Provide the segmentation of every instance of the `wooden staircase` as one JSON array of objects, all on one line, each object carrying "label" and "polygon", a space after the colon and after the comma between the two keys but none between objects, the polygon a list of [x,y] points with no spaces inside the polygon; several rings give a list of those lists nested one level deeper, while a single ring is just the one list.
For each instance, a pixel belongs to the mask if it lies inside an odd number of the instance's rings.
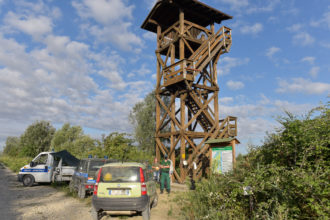
[{"label": "wooden staircase", "polygon": [[224,26],[223,27],[219,29],[217,33],[211,37],[200,46],[188,59],[188,60],[192,60],[194,63],[194,68],[196,69],[203,70],[210,62],[212,58],[213,58],[219,53],[221,54],[226,53],[229,51],[232,44],[231,33],[231,29]]},{"label": "wooden staircase", "polygon": [[208,39],[204,41],[201,45],[188,59],[184,59],[177,62],[163,69],[162,73],[164,80],[164,87],[171,86],[184,80],[194,81],[194,79],[211,61],[215,57],[228,52],[230,50],[232,43],[231,33],[231,29],[227,27],[223,26],[217,33],[213,35]]}]

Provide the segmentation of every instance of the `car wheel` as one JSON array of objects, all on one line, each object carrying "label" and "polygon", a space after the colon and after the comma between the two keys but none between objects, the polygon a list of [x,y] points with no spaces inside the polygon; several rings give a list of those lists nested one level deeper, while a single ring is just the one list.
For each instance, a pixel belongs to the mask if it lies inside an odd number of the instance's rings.
[{"label": "car wheel", "polygon": [[34,183],[34,181],[35,181],[33,176],[31,175],[25,175],[23,178],[23,185],[27,187],[31,187]]},{"label": "car wheel", "polygon": [[[95,207],[92,207],[91,213],[93,220],[101,220],[104,215],[103,215],[102,211],[97,211],[93,208]],[[109,219],[108,217],[107,219]]]},{"label": "car wheel", "polygon": [[142,214],[143,220],[150,220],[150,206],[149,203],[144,211],[142,211]]},{"label": "car wheel", "polygon": [[157,193],[152,203],[152,208],[155,208],[157,206],[158,202],[158,195]]},{"label": "car wheel", "polygon": [[85,189],[84,185],[80,185],[78,192],[78,197],[82,199],[85,198],[86,193],[86,189]]}]

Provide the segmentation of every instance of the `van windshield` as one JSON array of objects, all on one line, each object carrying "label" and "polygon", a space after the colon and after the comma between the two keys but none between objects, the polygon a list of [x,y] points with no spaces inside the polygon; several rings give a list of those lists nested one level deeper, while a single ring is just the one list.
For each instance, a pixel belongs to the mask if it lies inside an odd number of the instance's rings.
[{"label": "van windshield", "polygon": [[96,171],[102,166],[106,163],[106,160],[101,160],[103,161],[91,161],[90,164],[89,170],[92,171]]},{"label": "van windshield", "polygon": [[140,180],[140,176],[139,167],[103,167],[100,179],[100,182],[139,182]]}]

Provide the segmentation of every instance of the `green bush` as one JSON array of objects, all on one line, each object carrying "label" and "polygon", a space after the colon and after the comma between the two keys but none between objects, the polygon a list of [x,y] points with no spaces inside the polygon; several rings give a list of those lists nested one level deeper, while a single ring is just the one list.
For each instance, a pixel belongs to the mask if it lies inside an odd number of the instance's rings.
[{"label": "green bush", "polygon": [[18,172],[20,169],[22,167],[27,164],[29,164],[32,160],[34,158],[26,157],[13,157],[5,155],[1,155],[0,158],[0,162],[7,166],[10,169],[14,172]]},{"label": "green bush", "polygon": [[[329,165],[330,160],[329,148],[330,144],[329,127],[330,112],[328,107],[321,107],[311,111],[305,118],[299,118],[289,115],[279,120],[283,127],[276,132],[268,135],[265,142],[262,146],[251,149],[248,155],[239,158],[235,172],[224,175],[212,175],[209,179],[200,181],[197,186],[195,191],[191,191],[178,200],[183,204],[182,215],[187,219],[321,219],[326,219],[330,218],[329,181],[330,172]],[[244,195],[243,187],[250,186],[249,195]]]}]

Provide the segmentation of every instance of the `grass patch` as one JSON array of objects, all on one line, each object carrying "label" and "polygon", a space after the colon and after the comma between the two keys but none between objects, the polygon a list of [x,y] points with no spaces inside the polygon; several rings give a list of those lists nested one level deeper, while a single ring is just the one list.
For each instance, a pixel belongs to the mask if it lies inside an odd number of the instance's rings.
[{"label": "grass patch", "polygon": [[28,157],[12,157],[4,155],[1,155],[0,158],[0,162],[4,164],[6,166],[11,170],[16,173],[18,173],[21,167],[22,167],[27,164],[29,164],[32,160],[32,158]]},{"label": "grass patch", "polygon": [[66,196],[76,198],[74,199],[79,199],[79,200],[84,202],[87,206],[91,205],[92,201],[92,196],[88,196],[87,198],[82,199],[78,197],[77,192],[70,192],[69,185],[68,183],[64,182],[54,182],[56,183],[51,183],[51,186],[59,191],[65,192]]},{"label": "grass patch", "polygon": [[168,211],[167,215],[170,216],[174,215],[173,214],[173,209],[171,204],[169,211],[168,209]]}]

